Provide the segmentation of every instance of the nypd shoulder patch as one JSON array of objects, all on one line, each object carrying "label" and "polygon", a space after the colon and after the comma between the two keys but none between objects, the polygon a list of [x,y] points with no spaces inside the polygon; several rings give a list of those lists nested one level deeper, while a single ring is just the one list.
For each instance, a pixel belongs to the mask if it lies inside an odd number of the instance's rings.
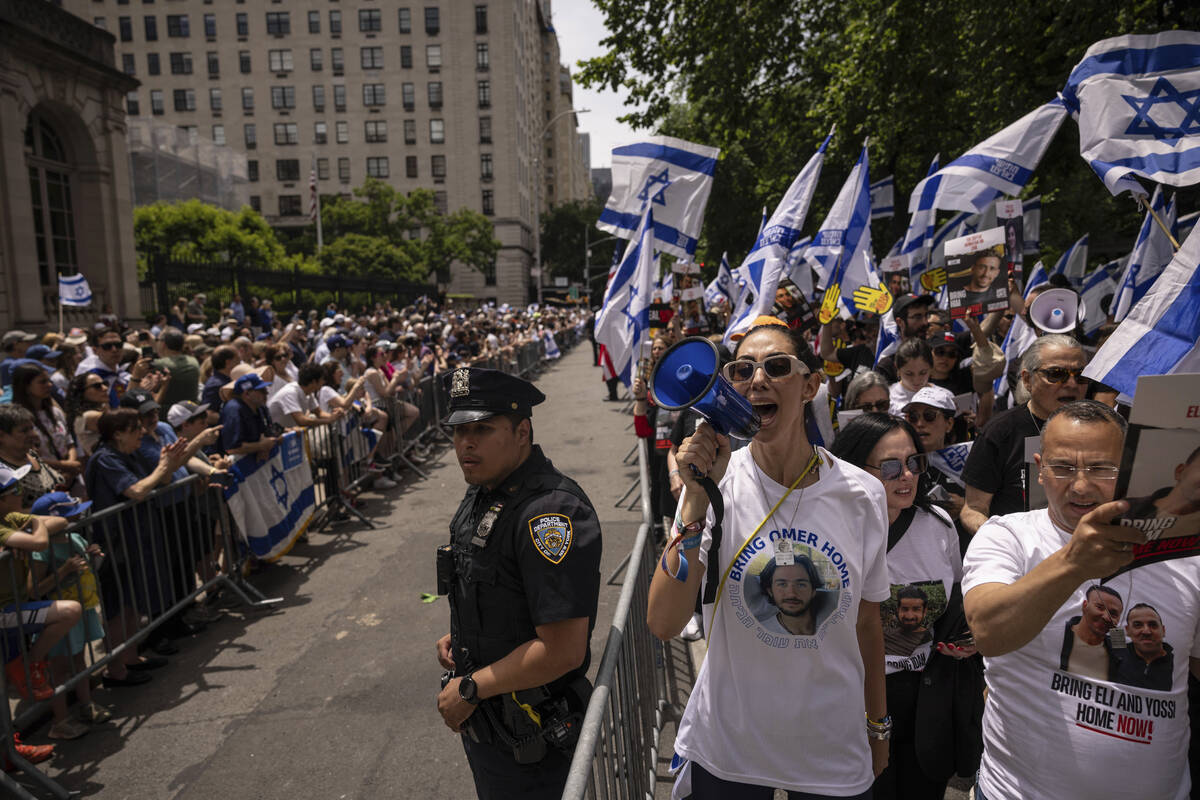
[{"label": "nypd shoulder patch", "polygon": [[573,540],[573,530],[570,518],[561,514],[543,514],[529,520],[529,526],[532,542],[540,554],[553,564],[559,564],[568,552]]}]

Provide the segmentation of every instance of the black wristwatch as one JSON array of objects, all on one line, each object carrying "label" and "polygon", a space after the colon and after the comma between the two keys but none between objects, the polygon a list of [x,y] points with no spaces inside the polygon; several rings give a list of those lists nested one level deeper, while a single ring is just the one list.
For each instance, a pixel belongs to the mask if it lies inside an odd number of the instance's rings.
[{"label": "black wristwatch", "polygon": [[460,698],[464,701],[473,705],[478,705],[479,699],[477,692],[477,687],[472,675],[467,675],[462,677],[458,686]]}]

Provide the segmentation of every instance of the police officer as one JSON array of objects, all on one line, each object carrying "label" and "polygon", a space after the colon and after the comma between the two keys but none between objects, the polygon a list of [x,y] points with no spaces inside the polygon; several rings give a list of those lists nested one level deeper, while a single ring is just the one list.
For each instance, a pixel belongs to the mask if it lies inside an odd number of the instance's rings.
[{"label": "police officer", "polygon": [[469,488],[451,523],[451,543],[438,550],[439,593],[449,593],[452,631],[437,642],[437,659],[447,671],[436,704],[447,726],[461,734],[479,798],[560,798],[590,688],[585,676],[590,658],[589,641],[596,614],[600,579],[601,535],[597,515],[581,487],[555,469],[533,440],[531,409],[546,398],[532,383],[494,370],[462,367],[444,376],[456,455]]}]

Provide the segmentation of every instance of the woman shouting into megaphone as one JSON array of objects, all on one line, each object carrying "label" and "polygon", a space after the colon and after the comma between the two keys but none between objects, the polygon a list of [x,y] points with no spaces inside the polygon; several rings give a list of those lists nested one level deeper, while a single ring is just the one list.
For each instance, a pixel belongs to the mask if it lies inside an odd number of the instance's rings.
[{"label": "woman shouting into megaphone", "polygon": [[665,641],[682,631],[701,592],[709,649],[678,728],[673,766],[678,769],[673,798],[770,797],[775,788],[813,798],[867,798],[875,776],[886,766],[890,720],[886,710],[883,637],[879,604],[890,596],[885,557],[888,527],[886,497],[878,479],[811,443],[811,402],[821,384],[821,361],[802,338],[782,324],[754,326],[738,344],[734,358],[721,373],[753,406],[762,424],[749,446],[731,453],[729,440],[704,423],[679,448],[677,460],[684,483],[668,548],[651,585],[647,616],[650,629]]}]

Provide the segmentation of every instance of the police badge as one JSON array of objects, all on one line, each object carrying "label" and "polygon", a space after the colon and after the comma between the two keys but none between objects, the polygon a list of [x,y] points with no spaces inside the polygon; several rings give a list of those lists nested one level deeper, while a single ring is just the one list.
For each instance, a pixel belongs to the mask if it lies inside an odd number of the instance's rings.
[{"label": "police badge", "polygon": [[529,522],[531,538],[535,547],[541,555],[553,564],[559,564],[568,552],[573,539],[573,530],[569,516],[557,514],[545,514],[533,518]]},{"label": "police badge", "polygon": [[461,397],[469,394],[469,379],[470,377],[468,368],[460,368],[453,373],[452,378],[452,385],[449,393],[451,397]]}]

